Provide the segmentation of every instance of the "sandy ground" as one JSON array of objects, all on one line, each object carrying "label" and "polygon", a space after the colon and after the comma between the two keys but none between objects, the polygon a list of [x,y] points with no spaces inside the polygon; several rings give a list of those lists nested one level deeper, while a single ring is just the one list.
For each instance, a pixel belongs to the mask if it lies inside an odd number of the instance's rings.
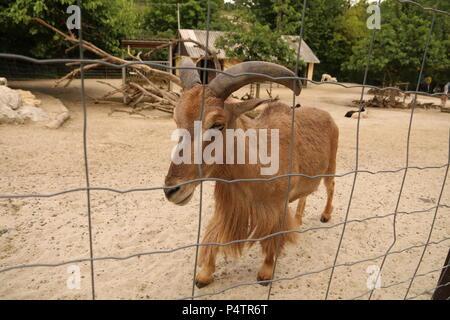
[{"label": "sandy ground", "polygon": [[[0,194],[49,193],[85,186],[82,137],[83,123],[79,84],[75,82],[67,89],[51,88],[51,81],[13,82],[11,86],[52,95],[62,100],[71,112],[72,118],[59,130],[51,130],[38,123],[0,126]],[[168,167],[173,143],[169,138],[175,124],[169,115],[156,111],[148,112],[148,118],[119,113],[109,116],[111,105],[95,105],[88,103],[88,150],[91,185],[121,189],[161,186]],[[98,257],[113,256],[121,257],[141,252],[169,249],[196,243],[199,206],[199,190],[188,206],[178,207],[166,201],[161,190],[121,194],[105,191],[92,191],[91,196],[94,256]],[[55,263],[89,256],[88,228],[86,192],[82,191],[46,198],[0,199],[0,268],[22,264]],[[95,261],[95,294],[100,299],[174,299],[191,295],[195,248],[188,248],[165,254],[146,255],[121,261]],[[332,265],[342,230],[341,226],[305,232],[297,245],[289,247],[279,261],[276,277],[291,277],[304,273],[310,273],[297,279],[274,283],[271,299],[324,299],[330,271],[315,272]],[[402,110],[370,110],[369,119],[362,119],[360,129],[359,168],[373,171],[398,169],[405,166],[406,141],[410,112]],[[0,273],[0,299],[89,299],[91,295],[89,263],[77,263],[81,271],[81,289],[67,289],[66,281],[70,276],[67,266],[26,268]],[[340,141],[338,153],[338,175],[355,169],[356,120],[343,117],[351,100],[359,99],[360,89],[345,89],[330,85],[313,86],[303,91],[300,100],[301,105],[315,106],[331,112],[340,129]],[[417,110],[414,115],[409,158],[410,166],[440,166],[448,163],[448,155],[450,115],[436,111]],[[358,174],[349,214],[349,220],[385,215],[394,212],[404,171],[374,175],[363,173]],[[337,263],[343,264],[376,257],[386,252],[393,240],[393,216],[348,224]],[[436,207],[446,168],[408,171],[399,207],[399,212],[430,209]],[[214,283],[200,290],[196,289],[195,294],[209,293],[240,283],[254,281],[262,259],[259,246],[254,246],[238,260],[219,258]],[[381,264],[381,258],[371,261],[336,267],[330,291],[330,299],[349,299],[367,291],[368,267]],[[425,243],[429,233],[435,210],[418,213],[398,215],[396,227],[397,240],[393,251]],[[419,247],[388,256],[381,277],[382,287],[405,280],[412,276],[423,249]],[[349,174],[337,179],[333,217],[328,226],[344,221],[354,175]],[[309,197],[301,229],[324,226],[318,219],[324,205],[325,193],[322,185],[318,192]],[[269,288],[250,284],[204,298],[215,299],[266,299]],[[449,240],[428,246],[418,274],[441,268],[450,244]],[[450,209],[443,207],[438,210],[431,241],[439,241],[450,236]],[[416,295],[435,286],[440,272],[433,272],[414,281],[410,295]],[[374,299],[402,299],[407,289],[407,283],[375,291]],[[202,228],[212,215],[212,197],[213,183],[205,183],[202,222]],[[92,80],[87,81],[87,94],[98,97],[104,89]],[[289,104],[293,98],[287,89],[278,89],[281,98]],[[449,181],[440,202],[450,206]],[[428,292],[417,299],[430,299]]]}]

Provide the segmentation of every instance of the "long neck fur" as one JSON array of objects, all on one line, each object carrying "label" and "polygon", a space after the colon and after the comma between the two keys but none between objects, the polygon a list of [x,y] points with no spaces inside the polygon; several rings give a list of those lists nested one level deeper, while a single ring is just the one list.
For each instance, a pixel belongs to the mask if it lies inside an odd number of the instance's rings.
[{"label": "long neck fur", "polygon": [[[219,232],[217,241],[222,243],[240,239],[259,238],[271,233],[279,231],[280,221],[280,203],[258,198],[260,194],[254,190],[271,188],[271,184],[264,181],[256,181],[254,182],[240,182],[230,183],[216,182],[214,195],[215,199],[215,215],[213,219],[214,227],[215,232]],[[227,180],[252,177],[251,178],[259,177],[259,165],[222,165],[216,176]],[[236,120],[236,127],[245,130],[248,128],[255,128],[255,120],[242,116]],[[237,255],[241,253],[245,243],[238,243],[230,246],[222,247],[226,254]]]}]

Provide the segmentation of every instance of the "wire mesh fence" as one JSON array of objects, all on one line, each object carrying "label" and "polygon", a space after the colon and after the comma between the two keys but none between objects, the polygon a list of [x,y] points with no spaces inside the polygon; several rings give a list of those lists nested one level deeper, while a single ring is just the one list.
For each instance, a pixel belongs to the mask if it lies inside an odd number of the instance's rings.
[{"label": "wire mesh fence", "polygon": [[[419,95],[438,96],[443,93],[425,93],[418,90],[426,62],[436,15],[450,16],[450,13],[440,10],[438,0],[434,8],[425,7],[415,1],[397,0],[407,5],[416,5],[429,12],[431,22],[415,91],[408,91],[390,87],[379,88],[368,84],[368,75],[370,68],[374,42],[377,35],[377,29],[373,29],[370,44],[367,50],[367,57],[362,84],[352,85],[338,82],[326,84],[349,88],[361,88],[358,110],[362,110],[366,88],[376,88],[380,90],[394,90],[414,94],[407,134],[405,161],[403,168],[373,171],[360,169],[360,116],[358,116],[356,128],[355,155],[354,169],[345,173],[311,176],[303,174],[292,173],[296,110],[299,106],[296,95],[292,94],[289,157],[289,173],[269,178],[241,179],[229,180],[202,177],[202,166],[198,164],[198,178],[168,187],[162,186],[126,189],[122,190],[108,187],[91,187],[87,146],[88,136],[87,107],[85,89],[85,75],[82,66],[91,63],[97,63],[109,69],[115,70],[113,74],[121,74],[121,69],[133,64],[145,64],[151,67],[169,70],[188,69],[212,71],[234,77],[245,75],[258,75],[268,80],[291,79],[295,86],[298,80],[314,83],[319,85],[324,84],[302,77],[274,77],[257,73],[243,73],[235,75],[219,70],[207,68],[208,52],[205,52],[205,67],[173,67],[153,62],[130,62],[118,65],[96,60],[84,59],[82,29],[78,30],[80,59],[34,59],[29,57],[6,53],[1,53],[0,58],[31,63],[41,66],[74,62],[81,62],[81,102],[83,109],[83,149],[85,186],[49,193],[15,194],[0,194],[0,199],[51,198],[78,192],[85,192],[89,235],[89,257],[64,261],[57,263],[43,263],[8,266],[0,269],[0,273],[21,269],[41,267],[54,267],[76,263],[90,262],[92,300],[96,298],[95,262],[102,261],[127,260],[142,256],[167,254],[190,248],[195,249],[191,295],[179,299],[192,299],[210,297],[236,288],[258,284],[268,284],[267,299],[271,299],[272,283],[297,279],[313,274],[330,272],[324,299],[328,299],[332,288],[336,268],[355,265],[370,261],[383,259],[374,282],[379,278],[389,257],[413,249],[421,250],[414,272],[411,276],[383,286],[375,287],[351,299],[372,298],[375,290],[390,288],[404,284],[408,285],[405,295],[397,298],[414,299],[435,291],[436,289],[450,285],[450,283],[439,284],[418,294],[409,294],[415,279],[440,272],[448,267],[447,265],[422,273],[418,273],[428,247],[450,241],[450,235],[432,242],[432,236],[438,214],[440,208],[450,208],[449,204],[441,203],[444,194],[450,163],[450,130],[447,162],[437,166],[414,166],[410,164],[410,140],[416,100]],[[285,219],[288,213],[289,195],[292,177],[303,177],[311,179],[322,177],[339,177],[353,177],[351,189],[345,212],[344,221],[339,223],[297,230],[282,231],[266,235],[260,238],[240,239],[225,243],[212,242],[200,243],[203,212],[203,182],[209,181],[230,184],[253,181],[267,182],[279,179],[287,179],[287,187],[285,198],[284,214],[280,230],[284,230]],[[93,243],[92,218],[91,191],[100,191],[124,194],[137,192],[162,190],[193,183],[200,183],[200,201],[198,205],[197,242],[169,249],[140,252],[124,256],[96,256]],[[332,265],[315,270],[284,277],[277,274],[278,254],[278,242],[273,269],[273,280],[245,282],[200,294],[196,292],[195,279],[198,263],[199,248],[203,246],[228,246],[238,243],[252,243],[273,238],[279,239],[281,235],[291,233],[301,234],[317,230],[340,228],[340,235]],[[375,215],[360,219],[349,219],[359,174],[377,175],[391,173],[403,173],[394,211],[384,215]],[[387,218],[393,218],[392,229],[392,241],[383,254],[368,258],[344,263],[338,263],[347,226],[358,223]],[[406,177],[411,170],[420,170],[445,169],[436,205],[422,210],[400,211],[399,206],[403,194]],[[426,242],[393,250],[398,241],[397,220],[399,216],[411,216],[430,211],[433,215]],[[305,17],[308,0],[303,0],[303,7],[298,49],[296,71],[299,67],[300,48],[305,31]],[[209,48],[210,16],[210,1],[208,0],[206,39],[206,47]],[[202,92],[200,120],[204,119],[205,97],[205,88]],[[205,78],[207,73],[203,72],[203,83],[207,83]]]},{"label": "wire mesh fence", "polygon": [[[34,63],[27,62],[20,59],[3,59],[2,63],[0,66],[0,74],[12,81],[17,80],[44,79],[57,79],[63,77],[73,69],[64,65],[55,65],[43,64],[37,65]],[[84,74],[86,79],[119,79],[122,77],[122,73],[120,69],[105,66],[101,66],[96,68],[92,68],[89,73]],[[80,76],[75,76],[76,80],[80,78]]]}]

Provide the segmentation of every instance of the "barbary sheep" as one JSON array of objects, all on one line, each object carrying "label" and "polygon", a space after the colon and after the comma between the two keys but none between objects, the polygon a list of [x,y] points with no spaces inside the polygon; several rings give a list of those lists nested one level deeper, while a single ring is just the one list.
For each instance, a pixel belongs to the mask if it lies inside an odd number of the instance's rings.
[{"label": "barbary sheep", "polygon": [[[202,243],[226,243],[237,240],[262,237],[285,230],[297,230],[301,224],[307,196],[317,190],[323,177],[327,192],[327,202],[321,217],[321,222],[327,222],[331,218],[339,131],[334,121],[328,112],[311,107],[302,107],[295,112],[295,128],[293,146],[292,174],[302,174],[307,176],[291,176],[290,190],[287,196],[288,180],[286,176],[267,181],[242,181],[231,183],[216,181],[214,194],[215,204],[214,214],[206,228]],[[224,143],[234,142],[235,137],[227,135],[240,129],[244,132],[261,129],[268,134],[266,141],[270,143],[271,157],[275,153],[274,145],[279,146],[278,171],[266,175],[262,173],[267,164],[260,159],[255,163],[236,163],[238,148],[231,151],[233,155],[229,158],[230,150],[217,157],[222,161],[208,165],[205,160],[198,164],[172,161],[165,179],[165,196],[171,202],[178,205],[184,205],[189,202],[199,181],[183,183],[198,178],[200,171],[203,178],[218,178],[226,180],[261,178],[265,179],[289,173],[289,165],[292,109],[286,104],[279,102],[269,102],[267,107],[254,120],[243,114],[267,101],[260,98],[236,103],[229,103],[225,100],[235,91],[252,82],[268,81],[267,77],[255,75],[244,75],[233,77],[226,74],[219,74],[207,85],[202,85],[198,73],[195,69],[183,69],[180,73],[183,90],[174,112],[174,119],[178,128],[190,133],[192,145],[195,145],[195,122],[202,119],[200,131],[205,134],[213,132],[222,136]],[[199,257],[200,270],[196,276],[196,285],[200,288],[212,282],[217,253],[221,250],[227,255],[241,255],[245,242],[237,242],[226,246],[208,245],[201,245]],[[270,237],[260,242],[265,259],[263,264],[257,275],[258,282],[272,279],[274,259],[277,249],[281,251],[285,244],[295,241],[297,233],[293,232]],[[272,63],[251,61],[238,64],[226,70],[228,74],[236,75],[243,73],[258,73],[274,77],[295,77],[294,73],[286,68]],[[299,80],[285,79],[278,79],[273,81],[288,87],[298,95],[302,89]],[[286,195],[290,203],[299,199],[295,215],[289,210],[285,217],[285,205]],[[212,140],[205,139],[200,146],[202,155],[211,145]],[[195,67],[188,57],[182,61],[181,67]],[[249,157],[253,150],[246,144],[244,135],[245,155]],[[182,156],[195,156],[195,146]],[[262,146],[262,141],[258,140],[257,148]],[[202,100],[205,106],[202,111]],[[255,242],[247,242],[250,246]]]},{"label": "barbary sheep", "polygon": [[322,74],[321,81],[322,82],[337,82],[337,79],[328,74]]}]

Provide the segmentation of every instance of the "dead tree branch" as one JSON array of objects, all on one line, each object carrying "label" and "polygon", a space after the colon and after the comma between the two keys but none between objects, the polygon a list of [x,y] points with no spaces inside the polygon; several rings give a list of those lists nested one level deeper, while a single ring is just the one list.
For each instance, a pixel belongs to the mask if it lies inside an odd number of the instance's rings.
[{"label": "dead tree branch", "polygon": [[[136,64],[134,65],[130,65],[126,68],[136,69],[142,71],[150,76],[173,82],[179,85],[181,84],[179,78],[171,73],[160,70],[154,69],[147,65],[143,64]],[[85,49],[101,57],[103,61],[106,61],[115,64],[124,64],[129,62],[125,60],[114,56],[108,53],[87,41],[83,40],[83,45]],[[73,34],[69,35],[50,25],[43,20],[39,18],[33,18],[33,20],[46,27],[63,37],[65,40],[75,44],[79,44],[80,42]],[[66,78],[67,80],[70,76]]]},{"label": "dead tree branch", "polygon": [[[172,112],[179,97],[176,93],[172,92],[157,85],[153,80],[170,81],[180,86],[180,78],[170,72],[156,69],[144,64],[132,64],[125,67],[138,76],[138,80],[139,84],[135,82],[131,82],[120,87],[114,86],[107,82],[97,81],[114,89],[98,99],[94,99],[95,103],[101,103],[105,99],[119,93],[123,95],[125,103],[134,108],[146,100],[151,103],[153,108],[159,109],[168,112]],[[82,71],[88,71],[94,68],[102,66],[101,62],[106,62],[118,65],[122,65],[128,63],[129,61],[114,56],[99,48],[90,42],[83,40],[83,47],[88,51],[98,56],[97,62],[81,66],[81,62],[73,62],[65,64],[68,66],[79,66],[63,77],[55,81],[55,87],[63,84],[66,88]],[[66,53],[74,49],[80,44],[80,40],[71,32],[66,33],[49,24],[40,18],[33,18],[34,21],[51,30],[60,36],[65,40],[72,44],[66,51]],[[144,62],[141,57],[142,51],[134,56],[128,47],[128,54],[133,61]],[[215,53],[209,51],[210,53],[218,63]],[[186,40],[176,40],[172,43],[180,42]],[[196,41],[191,41],[200,45]]]}]

